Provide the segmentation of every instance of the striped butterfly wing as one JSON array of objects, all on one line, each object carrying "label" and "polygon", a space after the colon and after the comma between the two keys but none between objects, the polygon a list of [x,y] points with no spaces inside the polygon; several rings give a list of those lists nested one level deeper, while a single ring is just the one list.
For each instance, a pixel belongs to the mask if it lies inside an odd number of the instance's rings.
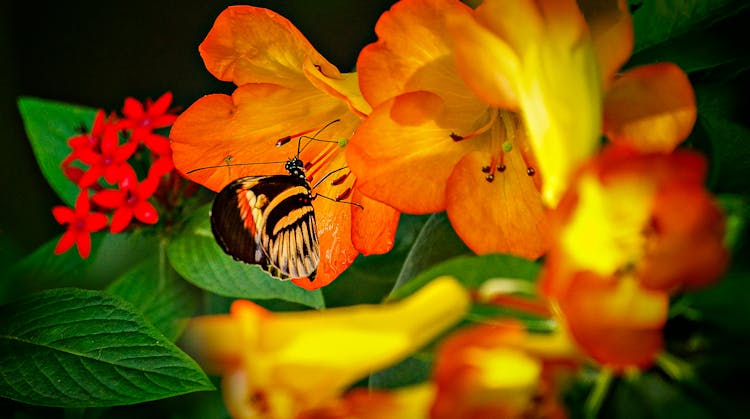
[{"label": "striped butterfly wing", "polygon": [[215,198],[210,215],[213,234],[222,249],[237,260],[258,265],[273,276],[283,280],[306,277],[313,281],[315,276],[320,257],[316,223],[309,184],[302,178],[285,175],[240,178],[226,186]]}]

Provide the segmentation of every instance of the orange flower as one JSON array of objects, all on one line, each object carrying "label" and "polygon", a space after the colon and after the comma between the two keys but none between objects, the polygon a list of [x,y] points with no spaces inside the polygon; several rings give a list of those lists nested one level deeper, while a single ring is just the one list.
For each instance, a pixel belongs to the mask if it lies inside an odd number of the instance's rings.
[{"label": "orange flower", "polygon": [[322,259],[315,280],[296,279],[295,284],[312,290],[328,284],[353,261],[358,254],[384,253],[392,247],[398,215],[393,209],[363,196],[355,178],[347,168],[342,147],[370,108],[358,92],[356,73],[342,74],[319,54],[299,31],[286,19],[269,10],[246,6],[231,6],[221,13],[199,49],[207,69],[220,80],[233,82],[238,86],[232,95],[212,94],[199,99],[176,120],[171,132],[175,166],[183,173],[207,166],[228,166],[215,169],[203,170],[185,175],[190,179],[216,191],[240,176],[286,174],[283,164],[267,165],[231,165],[236,164],[283,161],[297,154],[297,141],[288,141],[286,146],[275,146],[279,139],[314,134],[331,121],[340,120],[325,129],[319,137],[333,142],[314,141],[304,147],[300,157],[305,162],[309,181],[313,183],[334,170],[342,169],[319,185],[314,192],[332,199],[348,200],[360,204],[365,209],[320,198],[314,201]]},{"label": "orange flower", "polygon": [[357,63],[363,96],[374,110],[359,128],[347,147],[347,161],[358,177],[360,189],[366,194],[407,213],[427,213],[445,210],[456,232],[471,249],[478,253],[505,252],[533,259],[543,254],[547,247],[544,240],[545,220],[540,194],[536,163],[530,152],[525,128],[517,114],[486,104],[460,78],[454,62],[454,50],[447,29],[447,19],[472,14],[470,8],[456,0],[402,0],[381,16],[375,28],[379,40],[363,49]]},{"label": "orange flower", "polygon": [[601,129],[613,142],[629,144],[643,151],[671,151],[689,134],[696,119],[696,109],[693,91],[685,74],[674,64],[657,64],[636,68],[617,78],[615,73],[629,57],[633,46],[633,28],[625,0],[597,0],[515,1],[485,0],[472,15],[457,15],[451,18],[449,27],[456,45],[457,65],[464,79],[475,94],[496,107],[519,110],[529,131],[530,145],[538,160],[543,181],[543,196],[546,204],[555,207],[565,189],[574,170],[597,150]]},{"label": "orange flower", "polygon": [[723,245],[724,223],[722,213],[703,187],[706,170],[704,158],[691,152],[643,155],[620,146],[612,146],[583,168],[551,217],[552,248],[549,253],[542,280],[543,293],[557,302],[572,334],[585,351],[596,360],[619,370],[629,367],[648,367],[662,348],[662,330],[667,318],[669,295],[675,291],[707,285],[716,280],[727,265],[728,253]]},{"label": "orange flower", "polygon": [[535,336],[527,333],[520,323],[509,320],[493,325],[481,325],[459,331],[445,340],[439,349],[433,375],[433,379],[437,389],[430,417],[434,419],[451,418],[492,418],[496,417],[511,418],[534,417],[557,418],[565,417],[565,412],[558,400],[557,385],[562,374],[573,365],[574,352],[563,334],[543,335]]}]

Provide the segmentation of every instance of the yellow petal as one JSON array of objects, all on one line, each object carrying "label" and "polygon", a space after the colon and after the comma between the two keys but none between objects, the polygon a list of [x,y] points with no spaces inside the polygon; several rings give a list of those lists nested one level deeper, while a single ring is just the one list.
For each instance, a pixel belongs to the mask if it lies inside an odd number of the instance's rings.
[{"label": "yellow petal", "polygon": [[348,104],[350,110],[354,113],[363,118],[371,112],[371,107],[365,100],[362,95],[359,88],[359,81],[356,73],[339,73],[337,69],[334,74],[327,74],[323,72],[326,70],[318,66],[312,61],[308,59],[304,64],[304,72],[310,82],[319,89],[326,92],[330,95],[339,99]]},{"label": "yellow petal", "polygon": [[627,181],[612,182],[605,187],[591,174],[580,179],[578,190],[579,195],[576,209],[561,235],[561,242],[571,263],[581,270],[588,270],[602,276],[614,275],[621,268],[639,260],[643,255],[645,238],[642,233],[651,214],[653,191],[653,186],[649,182]]}]

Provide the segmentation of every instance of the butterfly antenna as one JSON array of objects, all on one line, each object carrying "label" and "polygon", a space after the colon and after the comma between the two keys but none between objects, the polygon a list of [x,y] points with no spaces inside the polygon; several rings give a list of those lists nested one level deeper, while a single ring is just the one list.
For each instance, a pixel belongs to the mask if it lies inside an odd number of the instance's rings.
[{"label": "butterfly antenna", "polygon": [[[303,135],[299,137],[298,145],[297,158],[305,148],[314,141],[324,142],[331,143],[338,143],[338,141],[326,140],[321,140],[316,137],[323,132],[327,128],[335,123],[340,122],[340,119],[336,119],[329,122],[317,131],[313,136],[309,136]],[[304,138],[310,140],[301,148],[301,141]]]},{"label": "butterfly antenna", "polygon": [[195,169],[189,171],[185,174],[189,174],[203,170],[210,169],[229,167],[238,166],[259,165],[264,164],[282,164],[287,162],[285,161],[276,161],[272,162],[264,162],[246,163],[242,163],[234,164],[227,162],[227,164],[221,165],[208,166]]},{"label": "butterfly antenna", "polygon": [[342,201],[338,199],[336,199],[320,194],[316,193],[313,197],[313,199],[318,197],[326,199],[331,201],[334,202],[356,206],[363,210],[364,210],[364,208],[361,204],[349,201]]}]

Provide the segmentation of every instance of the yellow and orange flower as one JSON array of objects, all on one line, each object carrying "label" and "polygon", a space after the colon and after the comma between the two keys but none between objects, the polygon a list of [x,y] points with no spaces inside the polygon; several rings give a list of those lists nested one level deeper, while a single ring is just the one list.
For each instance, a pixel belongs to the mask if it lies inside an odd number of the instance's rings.
[{"label": "yellow and orange flower", "polygon": [[562,418],[566,416],[558,397],[559,385],[562,377],[569,374],[577,363],[575,350],[563,332],[549,335],[534,335],[527,332],[518,321],[507,320],[493,325],[482,325],[462,330],[450,336],[440,345],[433,373],[433,380],[437,389],[430,417],[434,419],[465,418],[520,418],[529,417]]},{"label": "yellow and orange flower", "polygon": [[519,321],[505,319],[493,324],[480,325],[462,329],[450,335],[439,344],[431,381],[392,390],[354,389],[341,398],[332,400],[323,406],[302,412],[298,419],[324,419],[347,418],[370,419],[402,418],[407,419],[500,418],[565,418],[566,414],[560,399],[561,387],[580,363],[580,355],[564,330],[549,334],[535,335],[526,331]]},{"label": "yellow and orange flower", "polygon": [[320,138],[334,141],[329,143],[314,141],[305,145],[300,157],[305,162],[308,178],[313,184],[332,171],[342,169],[319,185],[314,192],[332,199],[348,200],[360,204],[365,209],[324,199],[314,200],[321,252],[321,260],[315,281],[295,280],[296,285],[311,289],[327,285],[360,254],[384,253],[392,247],[398,216],[396,210],[362,195],[356,179],[346,168],[343,146],[370,109],[359,93],[356,73],[341,73],[314,49],[304,36],[285,18],[269,10],[247,6],[231,6],[221,13],[199,49],[207,69],[220,80],[232,82],[238,86],[232,95],[213,94],[202,97],[179,116],[171,131],[175,166],[183,173],[208,166],[227,166],[185,174],[189,179],[217,191],[239,176],[285,174],[283,164],[265,165],[231,165],[283,161],[297,154],[297,141],[290,141],[284,146],[276,147],[277,140],[314,134],[332,121],[338,120],[320,133]]},{"label": "yellow and orange flower", "polygon": [[472,15],[454,15],[449,26],[455,44],[458,69],[473,92],[485,102],[497,107],[519,111],[529,132],[529,143],[537,159],[543,182],[543,199],[548,206],[556,206],[575,169],[597,151],[601,131],[613,142],[629,144],[643,151],[671,151],[689,135],[696,118],[696,109],[693,91],[686,75],[674,64],[656,64],[635,68],[618,77],[616,72],[630,56],[633,46],[632,22],[624,0],[585,0],[515,1],[485,0]]},{"label": "yellow and orange flower", "polygon": [[356,306],[315,311],[272,313],[248,301],[238,300],[232,305],[230,314],[199,317],[191,320],[183,338],[184,345],[208,373],[221,374],[224,399],[230,414],[236,418],[292,418],[305,411],[313,411],[333,404],[351,384],[373,372],[395,363],[414,352],[461,319],[469,308],[469,295],[454,278],[442,277],[436,279],[409,297],[399,302],[372,306]]},{"label": "yellow and orange flower", "polygon": [[720,277],[728,261],[728,252],[723,243],[724,221],[722,213],[703,186],[706,173],[705,161],[700,155],[680,150],[672,154],[641,154],[623,146],[611,146],[586,165],[574,178],[574,182],[550,218],[553,247],[549,253],[541,283],[544,294],[557,303],[571,333],[582,348],[594,359],[617,370],[650,366],[663,347],[662,329],[666,321],[670,294],[681,290],[705,286]]},{"label": "yellow and orange flower", "polygon": [[533,259],[543,254],[547,248],[544,238],[545,218],[539,191],[538,167],[530,150],[525,127],[517,114],[486,103],[465,84],[456,68],[453,43],[448,31],[448,20],[471,17],[472,10],[457,0],[402,0],[381,16],[375,28],[379,40],[363,49],[357,63],[363,96],[374,109],[358,129],[347,147],[347,161],[358,178],[359,186],[364,193],[401,211],[411,213],[427,213],[445,210],[455,231],[472,250],[478,253],[505,252]]}]

